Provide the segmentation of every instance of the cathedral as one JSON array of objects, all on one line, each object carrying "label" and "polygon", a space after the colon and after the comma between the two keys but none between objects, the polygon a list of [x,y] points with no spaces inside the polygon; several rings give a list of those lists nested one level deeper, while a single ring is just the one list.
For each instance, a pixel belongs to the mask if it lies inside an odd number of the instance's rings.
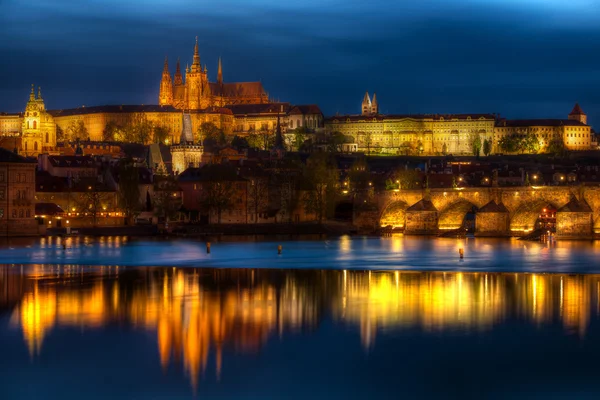
[{"label": "cathedral", "polygon": [[183,110],[203,110],[213,107],[221,107],[239,104],[261,104],[269,102],[268,96],[265,92],[261,82],[239,82],[227,83],[223,82],[223,74],[221,60],[218,61],[217,82],[209,82],[207,65],[202,66],[198,48],[198,40],[196,36],[196,43],[194,49],[193,61],[191,66],[186,66],[184,80],[181,71],[179,60],[177,62],[176,71],[173,80],[169,71],[168,60],[165,59],[159,94],[159,106],[171,106]]}]

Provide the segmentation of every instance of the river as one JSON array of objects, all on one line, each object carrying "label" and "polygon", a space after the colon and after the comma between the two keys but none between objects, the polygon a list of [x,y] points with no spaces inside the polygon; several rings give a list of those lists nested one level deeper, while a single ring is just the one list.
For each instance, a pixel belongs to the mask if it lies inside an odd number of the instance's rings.
[{"label": "river", "polygon": [[[385,238],[348,237],[294,241],[255,240],[214,242],[208,255],[204,242],[113,238],[46,238],[11,241],[0,247],[0,386],[5,399],[203,398],[377,398],[598,398],[600,391],[598,360],[600,356],[600,277],[597,263],[600,247],[593,242],[561,242],[546,244],[494,239],[434,239],[397,236]],[[464,249],[464,260],[457,257],[459,248]]]}]

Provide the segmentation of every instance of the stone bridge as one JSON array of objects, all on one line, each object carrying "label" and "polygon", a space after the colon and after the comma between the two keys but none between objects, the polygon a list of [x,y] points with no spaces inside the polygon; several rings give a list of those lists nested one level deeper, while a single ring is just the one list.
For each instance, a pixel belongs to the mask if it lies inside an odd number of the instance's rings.
[{"label": "stone bridge", "polygon": [[356,196],[354,202],[354,224],[360,228],[371,229],[390,227],[403,230],[408,234],[434,234],[448,230],[460,228],[463,224],[468,213],[473,213],[475,217],[475,234],[481,236],[521,236],[535,229],[537,220],[545,208],[556,209],[556,233],[559,238],[591,238],[600,231],[600,187],[585,187],[553,186],[529,187],[490,187],[412,190],[392,190]]}]

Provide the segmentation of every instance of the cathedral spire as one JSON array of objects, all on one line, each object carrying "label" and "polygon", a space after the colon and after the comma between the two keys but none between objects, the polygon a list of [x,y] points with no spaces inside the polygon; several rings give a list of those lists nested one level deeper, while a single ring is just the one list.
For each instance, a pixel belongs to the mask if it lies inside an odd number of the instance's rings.
[{"label": "cathedral spire", "polygon": [[174,80],[174,84],[177,85],[182,85],[183,83],[183,81],[180,68],[180,62],[179,58],[177,59],[176,70]]},{"label": "cathedral spire", "polygon": [[371,113],[371,109],[372,105],[370,97],[367,90],[367,92],[365,92],[365,95],[362,102],[362,115],[368,115]]},{"label": "cathedral spire", "polygon": [[218,62],[217,83],[221,84],[223,83],[222,68],[222,64],[221,57],[219,57]]},{"label": "cathedral spire", "polygon": [[169,73],[168,60],[168,56],[166,56],[165,59],[164,64],[163,73]]},{"label": "cathedral spire", "polygon": [[32,101],[36,100],[35,99],[34,84],[31,84],[31,89],[30,96],[29,100]]},{"label": "cathedral spire", "polygon": [[[194,49],[193,62],[192,66],[193,72],[200,72],[201,70],[200,59],[198,47],[198,38],[196,35],[196,41]],[[193,68],[196,67],[198,68]]]},{"label": "cathedral spire", "polygon": [[371,103],[371,113],[374,114],[378,114],[379,112],[378,104],[376,96],[376,93],[374,93],[373,96]]}]

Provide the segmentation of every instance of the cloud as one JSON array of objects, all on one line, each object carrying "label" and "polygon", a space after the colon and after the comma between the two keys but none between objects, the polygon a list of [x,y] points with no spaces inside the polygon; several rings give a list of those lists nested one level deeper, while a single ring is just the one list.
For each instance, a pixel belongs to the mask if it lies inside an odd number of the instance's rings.
[{"label": "cloud", "polygon": [[217,57],[223,57],[225,80],[261,80],[273,97],[295,103],[318,103],[327,114],[357,112],[365,90],[376,91],[383,111],[394,113],[431,112],[498,112],[509,117],[565,117],[574,101],[579,101],[590,114],[590,121],[600,120],[592,111],[597,102],[595,94],[599,91],[600,29],[588,21],[598,16],[598,7],[583,0],[573,0],[566,6],[553,1],[498,1],[468,0],[453,2],[430,0],[415,2],[374,0],[368,1],[336,1],[272,2],[263,0],[208,2],[185,0],[165,1],[89,1],[83,2],[36,0],[27,8],[22,0],[3,1],[0,23],[0,51],[9,60],[0,64],[0,74],[7,78],[0,89],[0,110],[19,111],[24,107],[30,82],[42,85],[50,109],[97,104],[155,103],[164,56],[168,54],[172,70],[178,56],[184,65],[191,60],[194,36],[199,36],[202,62],[208,64],[209,74],[215,79]]}]

